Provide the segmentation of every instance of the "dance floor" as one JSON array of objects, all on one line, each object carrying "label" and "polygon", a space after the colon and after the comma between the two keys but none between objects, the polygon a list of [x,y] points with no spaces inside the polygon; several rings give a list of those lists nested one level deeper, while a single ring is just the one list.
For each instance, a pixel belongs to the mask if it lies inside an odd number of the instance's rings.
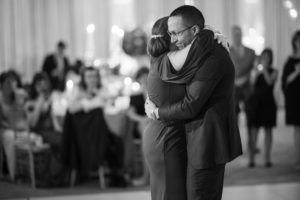
[{"label": "dance floor", "polygon": [[[227,165],[225,177],[223,200],[300,200],[300,172],[295,170],[293,141],[294,137],[292,128],[284,125],[284,114],[282,111],[278,113],[278,125],[274,131],[274,137],[272,155],[273,167],[268,169],[264,167],[263,150],[263,135],[265,134],[260,133],[258,145],[260,152],[257,156],[257,167],[249,169],[247,166],[248,162],[248,155],[246,149],[247,136],[245,133],[244,119],[242,118],[240,125],[241,134],[244,150],[244,155]],[[130,187],[126,189],[115,188],[111,188],[104,190],[99,190],[97,180],[83,184],[79,184],[72,188],[40,188],[32,190],[29,183],[15,184],[0,180],[0,199],[19,200],[83,200],[150,200],[150,196],[149,187]]]},{"label": "dance floor", "polygon": [[[283,184],[270,184],[266,185],[244,186],[230,186],[224,188],[223,200],[284,200],[300,200],[300,183],[285,183]],[[38,198],[27,198],[27,200],[83,200],[81,199],[88,200],[150,200],[150,195],[149,191],[132,191],[128,192],[120,192],[106,193],[92,194],[63,196]],[[16,200],[22,200],[21,198]]]}]

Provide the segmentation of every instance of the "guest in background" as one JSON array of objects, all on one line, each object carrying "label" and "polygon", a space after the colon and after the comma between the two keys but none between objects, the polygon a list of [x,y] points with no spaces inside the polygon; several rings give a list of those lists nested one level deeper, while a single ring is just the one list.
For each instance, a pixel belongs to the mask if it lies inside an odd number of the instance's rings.
[{"label": "guest in background", "polygon": [[272,128],[276,126],[276,114],[277,108],[273,92],[275,83],[277,78],[278,74],[277,70],[273,68],[272,64],[273,60],[273,53],[271,49],[268,48],[263,50],[262,54],[260,55],[259,60],[257,67],[253,70],[253,80],[251,81],[253,84],[253,92],[250,99],[253,115],[248,121],[250,125],[251,129],[251,138],[253,146],[250,150],[249,155],[249,167],[255,167],[255,150],[257,138],[259,128],[263,128],[265,132],[265,167],[270,168],[272,165],[271,158],[272,136]]},{"label": "guest in background", "polygon": [[142,67],[137,71],[135,79],[140,85],[141,87],[138,93],[130,96],[130,107],[128,113],[129,117],[134,121],[136,122],[134,129],[135,135],[135,137],[140,138],[145,126],[146,126],[149,120],[145,113],[144,107],[144,103],[146,99],[147,95],[147,79],[149,71],[150,70],[146,67]]},{"label": "guest in background", "polygon": [[293,53],[287,60],[285,64],[283,69],[282,82],[282,89],[284,94],[285,100],[286,124],[294,126],[295,147],[296,161],[296,169],[300,172],[300,30],[295,32],[292,38],[292,43]]},{"label": "guest in background", "polygon": [[[135,122],[134,127],[134,131],[133,131],[135,139],[136,138],[141,138],[144,130],[149,121],[148,117],[146,115],[144,108],[144,103],[146,99],[147,95],[147,78],[149,73],[149,69],[146,67],[142,67],[137,71],[135,79],[140,84],[141,88],[139,93],[135,94],[130,97],[130,107],[128,111],[128,117]],[[139,186],[140,185],[145,185],[149,183],[149,172],[146,165],[144,158],[143,160],[143,172],[142,176],[138,179],[137,180],[133,180],[133,185]]]},{"label": "guest in background", "polygon": [[28,131],[28,126],[25,109],[25,104],[27,97],[27,93],[23,90],[24,89],[17,87],[21,85],[20,79],[17,73],[11,70],[2,74],[0,78],[0,135],[2,143],[1,146],[3,145],[7,160],[9,175],[11,180],[13,181],[15,177],[15,149],[14,145],[17,132]]},{"label": "guest in background", "polygon": [[[51,106],[52,102],[51,97],[51,84],[49,78],[46,73],[41,72],[36,74],[33,79],[30,92],[30,99],[27,104],[28,114],[28,118],[29,124],[32,130],[40,134],[44,137],[45,141],[51,144],[52,139],[50,139],[53,133],[60,133],[62,130],[62,128],[56,119],[52,112],[52,108]],[[59,145],[60,144],[54,141],[53,145]],[[48,136],[48,130],[50,135]]]},{"label": "guest in background", "polygon": [[66,44],[62,41],[57,42],[57,49],[55,53],[48,55],[45,59],[42,67],[42,71],[46,73],[49,77],[51,85],[53,90],[57,90],[62,91],[64,90],[65,82],[65,75],[67,70],[69,66],[69,63],[67,58],[65,55]]},{"label": "guest in background", "polygon": [[85,66],[82,60],[80,59],[76,59],[75,63],[74,64],[71,68],[73,69],[76,74],[80,74],[80,72]]},{"label": "guest in background", "polygon": [[248,143],[248,147],[249,153],[251,148],[251,131],[248,123],[248,119],[251,111],[251,109],[248,103],[249,97],[251,92],[250,75],[252,70],[254,66],[255,55],[255,51],[243,45],[242,40],[242,29],[238,26],[232,26],[232,44],[230,48],[230,55],[234,64],[235,68],[235,91],[236,99],[235,97],[236,105],[236,110],[238,114],[241,110],[240,105],[245,112],[247,120]]},{"label": "guest in background", "polygon": [[71,113],[75,113],[81,111],[88,112],[96,108],[103,108],[106,104],[110,98],[109,92],[108,92],[106,88],[102,87],[100,74],[96,68],[92,67],[85,67],[81,72],[81,74],[78,93],[74,95],[74,97],[69,103],[68,109]]},{"label": "guest in background", "polygon": [[86,67],[81,72],[81,78],[78,93],[74,95],[74,98],[69,102],[68,109],[64,124],[63,137],[64,152],[65,154],[64,161],[67,167],[79,171],[82,178],[86,178],[86,176],[89,171],[108,163],[109,166],[112,173],[110,185],[119,186],[126,186],[126,182],[124,176],[123,160],[124,156],[123,144],[122,139],[112,133],[109,129],[105,120],[103,108],[106,106],[110,98],[109,92],[103,87],[102,87],[100,74],[96,68],[92,67]]},{"label": "guest in background", "polygon": [[81,70],[79,83],[78,90],[75,90],[73,97],[70,100],[68,104],[68,111],[71,113],[75,113],[80,112],[82,111],[86,113],[93,110],[94,109],[100,108],[102,109],[109,103],[111,96],[107,88],[103,87],[101,77],[99,71],[95,68],[91,66],[90,67],[86,67]]},{"label": "guest in background", "polygon": [[62,128],[57,119],[52,112],[51,87],[49,79],[46,73],[41,72],[36,74],[35,75],[32,82],[31,89],[30,99],[26,105],[27,114],[30,130],[35,133],[42,136],[44,142],[48,143],[51,147],[52,153],[51,159],[47,168],[49,176],[44,178],[45,184],[53,186],[57,185],[63,182],[63,171],[61,163],[60,165],[61,159],[60,151],[61,153]]}]

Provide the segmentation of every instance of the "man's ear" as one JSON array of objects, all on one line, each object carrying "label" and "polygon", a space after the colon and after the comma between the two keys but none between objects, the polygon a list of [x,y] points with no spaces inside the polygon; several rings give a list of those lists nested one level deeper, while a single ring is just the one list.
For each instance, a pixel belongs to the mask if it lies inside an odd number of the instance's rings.
[{"label": "man's ear", "polygon": [[194,34],[194,36],[197,35],[200,31],[200,27],[197,25],[195,25],[191,28]]}]

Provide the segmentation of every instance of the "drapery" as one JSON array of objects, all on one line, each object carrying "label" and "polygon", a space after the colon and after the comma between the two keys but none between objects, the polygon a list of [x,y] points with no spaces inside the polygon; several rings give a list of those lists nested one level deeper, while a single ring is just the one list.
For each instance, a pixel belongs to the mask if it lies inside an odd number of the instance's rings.
[{"label": "drapery", "polygon": [[[23,79],[29,81],[35,72],[40,69],[45,55],[55,50],[55,46],[58,40],[65,40],[68,45],[66,53],[72,63],[77,58],[83,59],[85,54],[87,37],[86,26],[92,22],[96,27],[94,35],[95,57],[102,58],[109,58],[111,54],[110,43],[112,25],[117,25],[124,29],[130,29],[141,25],[148,33],[155,20],[160,17],[168,15],[173,9],[185,3],[185,0],[81,0],[0,0],[0,73],[9,68],[16,68],[21,74]],[[202,11],[207,23],[214,26],[221,31],[230,39],[230,30],[232,25],[247,25],[255,28],[260,31],[265,40],[264,45],[270,47],[274,50],[274,66],[281,68],[286,58],[291,52],[290,40],[292,35],[295,30],[300,28],[300,2],[296,0],[292,0],[294,6],[298,11],[298,19],[291,19],[287,10],[283,5],[283,0],[195,0],[190,2]],[[254,18],[249,21],[249,16]],[[261,25],[256,25],[258,21]]]},{"label": "drapery", "polygon": [[108,26],[109,18],[109,12],[108,5],[109,1],[103,0],[12,0],[0,0],[0,74],[3,70],[14,68],[22,75],[23,80],[30,81],[34,73],[40,69],[45,55],[56,50],[56,45],[59,40],[64,40],[67,44],[67,49],[66,53],[72,62],[78,58],[82,59],[85,53],[87,36],[86,27],[89,23],[94,23],[96,27],[95,34],[102,37],[95,37],[95,54],[105,57],[108,55],[108,42],[107,38],[110,31]]}]

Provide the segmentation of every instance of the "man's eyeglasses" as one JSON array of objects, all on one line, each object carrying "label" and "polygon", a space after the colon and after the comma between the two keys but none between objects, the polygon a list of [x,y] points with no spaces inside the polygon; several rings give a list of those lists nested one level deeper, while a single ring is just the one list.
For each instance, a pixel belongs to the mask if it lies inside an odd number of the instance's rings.
[{"label": "man's eyeglasses", "polygon": [[176,32],[171,32],[167,31],[168,35],[172,38],[173,37],[174,39],[174,37],[178,38],[180,36],[187,30],[193,27],[194,26],[190,26],[180,31]]}]

